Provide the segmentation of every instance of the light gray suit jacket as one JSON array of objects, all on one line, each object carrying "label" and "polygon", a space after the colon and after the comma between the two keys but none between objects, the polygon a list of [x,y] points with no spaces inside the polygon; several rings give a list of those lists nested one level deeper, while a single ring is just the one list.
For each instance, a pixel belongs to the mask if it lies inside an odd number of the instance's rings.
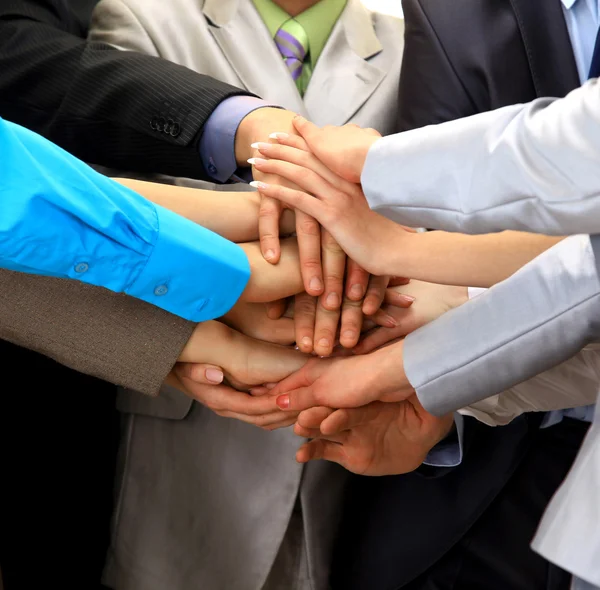
[{"label": "light gray suit jacket", "polygon": [[[328,463],[311,464],[304,470],[293,458],[301,441],[288,430],[271,433],[218,416],[174,390],[167,390],[154,401],[127,391],[119,397],[119,408],[128,414],[119,477],[119,505],[115,514],[114,533],[105,577],[107,584],[119,590],[206,590],[258,590],[263,586],[283,538],[298,494],[301,499],[310,577],[314,590],[326,589],[330,554],[345,472]],[[403,21],[367,11],[358,0],[349,0],[324,49],[302,100],[266,28],[250,0],[102,0],[95,11],[91,31],[91,39],[169,59],[197,71],[250,90],[266,100],[303,114],[320,124],[342,124],[350,121],[377,129],[383,134],[394,133],[400,67],[403,47]]]},{"label": "light gray suit jacket", "polygon": [[600,81],[591,80],[562,99],[539,99],[529,104],[512,106],[435,126],[426,127],[379,140],[370,151],[362,175],[363,188],[372,208],[404,224],[469,233],[481,233],[510,229],[556,234],[600,233]]},{"label": "light gray suit jacket", "polygon": [[[595,79],[561,100],[544,99],[433,127],[429,127],[378,141],[370,152],[362,176],[363,186],[372,207],[402,223],[472,233],[512,228],[560,234],[600,231],[600,84]],[[600,236],[577,235],[564,240],[496,287],[406,338],[405,371],[426,409],[442,414],[503,390],[573,356],[587,343],[600,340]],[[583,579],[600,586],[600,534],[598,526],[598,488],[600,484],[600,417],[598,411],[573,469],[548,508],[533,545],[542,555]]]}]

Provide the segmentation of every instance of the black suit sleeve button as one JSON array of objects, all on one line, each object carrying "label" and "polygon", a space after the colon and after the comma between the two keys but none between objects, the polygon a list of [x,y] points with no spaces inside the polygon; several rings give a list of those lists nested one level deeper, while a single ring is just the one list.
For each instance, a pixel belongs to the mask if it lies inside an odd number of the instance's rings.
[{"label": "black suit sleeve button", "polygon": [[181,132],[181,127],[179,123],[174,123],[170,131],[170,135],[175,138],[179,136]]},{"label": "black suit sleeve button", "polygon": [[164,132],[166,124],[166,120],[162,117],[160,117],[157,122],[157,130],[161,132]]},{"label": "black suit sleeve button", "polygon": [[150,127],[154,130],[158,129],[157,128],[157,117],[153,117],[150,122]]}]

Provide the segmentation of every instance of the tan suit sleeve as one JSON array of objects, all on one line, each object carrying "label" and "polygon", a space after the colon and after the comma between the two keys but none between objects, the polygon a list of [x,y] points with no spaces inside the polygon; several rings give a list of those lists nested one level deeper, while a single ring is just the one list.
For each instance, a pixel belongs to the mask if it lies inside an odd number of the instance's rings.
[{"label": "tan suit sleeve", "polygon": [[149,304],[102,288],[89,286],[79,282],[0,270],[0,338],[40,353],[76,370],[149,395],[157,395],[161,385],[196,325]]}]

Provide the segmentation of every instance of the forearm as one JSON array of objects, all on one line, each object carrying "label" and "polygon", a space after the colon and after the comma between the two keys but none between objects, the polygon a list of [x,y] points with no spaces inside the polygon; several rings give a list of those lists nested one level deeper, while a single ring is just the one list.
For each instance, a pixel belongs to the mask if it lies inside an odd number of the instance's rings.
[{"label": "forearm", "polygon": [[460,285],[478,287],[489,287],[507,278],[524,265],[562,239],[562,238],[509,231],[494,234],[470,235],[437,231],[402,235],[405,243],[395,250],[398,261],[396,274],[439,284]]},{"label": "forearm", "polygon": [[[256,241],[259,237],[258,226],[258,215],[260,204],[259,194],[254,192],[218,191],[204,190],[122,178],[117,178],[117,182],[135,191],[147,199],[188,219],[236,243]],[[280,228],[283,234],[288,234],[294,231],[293,213],[287,209],[284,213]]]},{"label": "forearm", "polygon": [[80,372],[150,395],[158,395],[160,387],[192,333],[194,324],[139,300],[77,282],[12,272],[0,269],[0,338],[17,345],[38,352]]},{"label": "forearm", "polygon": [[[571,236],[544,253],[508,279],[464,305],[451,311],[409,335],[404,342],[404,369],[423,406],[433,414],[444,414],[503,391],[569,359],[589,343],[600,339],[600,284],[597,258],[600,253],[600,239],[586,236]],[[435,360],[430,354],[435,349]]]}]

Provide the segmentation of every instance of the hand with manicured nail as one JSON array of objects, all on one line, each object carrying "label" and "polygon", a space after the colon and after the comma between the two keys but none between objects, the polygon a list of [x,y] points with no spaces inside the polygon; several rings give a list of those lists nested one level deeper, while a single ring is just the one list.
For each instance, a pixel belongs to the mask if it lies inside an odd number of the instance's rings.
[{"label": "hand with manicured nail", "polygon": [[277,405],[283,410],[300,411],[319,406],[334,408],[349,408],[362,406],[375,401],[402,401],[415,392],[403,370],[403,349],[404,341],[400,341],[369,354],[360,356],[311,360],[298,371],[277,384],[270,394],[277,397]]},{"label": "hand with manicured nail", "polygon": [[[190,339],[179,357],[179,362],[171,373],[167,383],[181,390],[219,415],[240,420],[268,430],[291,425],[296,418],[277,407],[275,398],[270,396],[254,397],[245,392],[254,386],[281,380],[302,367],[309,357],[291,348],[252,339],[219,322],[209,321],[197,325]],[[226,380],[228,385],[218,384],[220,380]]]}]

